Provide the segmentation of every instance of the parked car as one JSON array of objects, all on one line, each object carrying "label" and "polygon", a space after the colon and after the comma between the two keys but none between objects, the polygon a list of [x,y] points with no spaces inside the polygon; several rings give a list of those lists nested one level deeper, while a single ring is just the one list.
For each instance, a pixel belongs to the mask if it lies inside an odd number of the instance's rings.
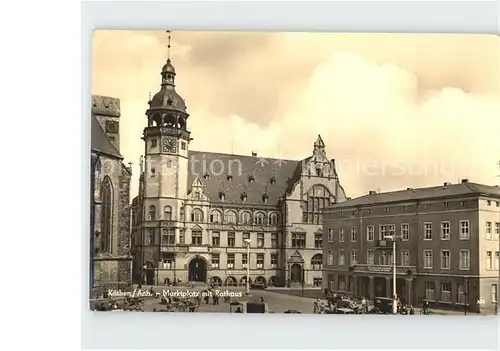
[{"label": "parked car", "polygon": [[266,284],[264,283],[260,283],[260,282],[258,283],[254,283],[250,286],[254,289],[265,290],[266,288]]},{"label": "parked car", "polygon": [[230,313],[269,313],[269,309],[267,303],[259,302],[244,301],[242,302],[235,301],[230,303],[229,308],[230,306]]},{"label": "parked car", "polygon": [[393,303],[393,299],[388,297],[376,297],[374,300],[374,308],[377,308],[378,312],[382,314],[392,314],[393,310],[392,309]]},{"label": "parked car", "polygon": [[336,312],[334,313],[337,314],[356,314],[356,313],[353,309],[347,308],[337,308]]}]

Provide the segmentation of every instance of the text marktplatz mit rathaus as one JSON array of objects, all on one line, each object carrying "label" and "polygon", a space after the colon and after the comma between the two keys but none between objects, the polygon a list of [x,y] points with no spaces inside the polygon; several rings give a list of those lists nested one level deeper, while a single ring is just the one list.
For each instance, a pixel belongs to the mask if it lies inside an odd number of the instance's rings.
[{"label": "text marktplatz mit rathaus", "polygon": [[242,292],[234,292],[227,290],[219,290],[203,291],[199,291],[183,290],[185,291],[177,290],[163,290],[162,296],[167,297],[180,297],[184,298],[195,297],[211,297],[215,296],[220,297],[243,297]]}]

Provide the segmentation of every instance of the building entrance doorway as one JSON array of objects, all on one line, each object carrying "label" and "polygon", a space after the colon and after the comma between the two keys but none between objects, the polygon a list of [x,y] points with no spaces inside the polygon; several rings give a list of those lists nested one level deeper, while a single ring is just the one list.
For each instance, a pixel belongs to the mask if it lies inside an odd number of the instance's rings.
[{"label": "building entrance doorway", "polygon": [[154,285],[154,278],[155,274],[153,262],[147,261],[144,268],[145,282],[146,285]]},{"label": "building entrance doorway", "polygon": [[199,257],[194,257],[189,264],[188,271],[188,275],[189,281],[194,282],[206,282],[207,272],[207,264],[205,260],[203,258]]},{"label": "building entrance doorway", "polygon": [[391,297],[387,294],[391,292],[387,290],[387,283],[385,278],[381,278],[375,277],[374,280],[374,290],[375,296],[373,297]]},{"label": "building entrance doorway", "polygon": [[290,279],[292,283],[301,283],[302,281],[302,266],[299,264],[296,263],[292,265],[290,271]]}]

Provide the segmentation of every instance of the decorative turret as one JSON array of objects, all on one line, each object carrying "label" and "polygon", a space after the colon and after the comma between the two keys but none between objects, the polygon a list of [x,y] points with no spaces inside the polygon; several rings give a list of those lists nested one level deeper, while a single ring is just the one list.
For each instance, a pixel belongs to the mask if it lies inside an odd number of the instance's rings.
[{"label": "decorative turret", "polygon": [[162,80],[160,90],[148,101],[149,108],[146,112],[148,119],[148,127],[165,127],[176,128],[182,130],[187,131],[187,118],[189,117],[184,99],[175,91],[175,83],[176,71],[170,58],[170,42],[171,38],[170,31],[167,31],[168,35],[168,57],[166,62],[161,71]]}]

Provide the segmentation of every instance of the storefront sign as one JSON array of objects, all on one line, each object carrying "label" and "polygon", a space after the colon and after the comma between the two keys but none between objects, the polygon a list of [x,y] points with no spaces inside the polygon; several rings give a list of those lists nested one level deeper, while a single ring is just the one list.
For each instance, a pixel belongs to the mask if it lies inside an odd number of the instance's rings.
[{"label": "storefront sign", "polygon": [[227,248],[227,252],[230,253],[246,253],[247,251],[247,249],[245,248]]},{"label": "storefront sign", "polygon": [[[393,273],[393,266],[389,265],[372,265],[360,264],[353,267],[353,271],[359,273],[369,273],[388,274]],[[416,271],[416,267],[404,266],[396,266],[396,273],[400,275],[402,274],[406,275],[410,274],[407,272],[412,271],[412,272]]]}]

